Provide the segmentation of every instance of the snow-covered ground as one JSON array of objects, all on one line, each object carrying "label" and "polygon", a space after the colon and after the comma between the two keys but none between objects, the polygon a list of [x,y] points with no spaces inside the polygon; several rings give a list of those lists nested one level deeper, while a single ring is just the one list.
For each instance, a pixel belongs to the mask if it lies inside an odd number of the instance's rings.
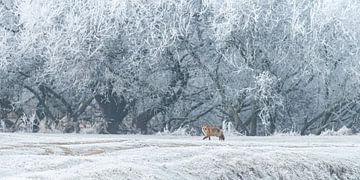
[{"label": "snow-covered ground", "polygon": [[360,179],[360,136],[326,136],[286,137],[282,136],[264,137],[226,137],[226,141],[222,142],[215,138],[210,141],[204,140],[199,136],[152,136],[130,135],[96,135],[74,134],[16,134],[0,133],[0,179]]}]

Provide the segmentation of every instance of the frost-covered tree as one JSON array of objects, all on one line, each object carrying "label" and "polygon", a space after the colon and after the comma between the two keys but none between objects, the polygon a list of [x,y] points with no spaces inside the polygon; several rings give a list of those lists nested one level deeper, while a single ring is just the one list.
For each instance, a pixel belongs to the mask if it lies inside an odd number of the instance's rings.
[{"label": "frost-covered tree", "polygon": [[[58,129],[64,132],[79,132],[79,122],[85,120],[93,126],[101,125],[97,132],[106,133],[133,132],[150,133],[166,129],[171,131],[181,128],[195,128],[204,123],[220,125],[222,121],[230,121],[238,132],[249,135],[268,135],[278,131],[297,131],[302,134],[313,133],[319,134],[325,129],[345,126],[358,129],[360,124],[358,120],[359,52],[358,2],[341,0],[307,1],[282,0],[270,1],[195,0],[157,1],[131,0],[127,1],[113,0],[101,2],[81,0],[28,1],[22,0],[11,1],[3,0],[0,4],[0,91],[1,119],[7,119],[13,112],[18,120],[7,120],[15,130],[21,119],[36,119],[35,127],[39,123],[50,129]],[[34,132],[40,129],[31,128]]]}]

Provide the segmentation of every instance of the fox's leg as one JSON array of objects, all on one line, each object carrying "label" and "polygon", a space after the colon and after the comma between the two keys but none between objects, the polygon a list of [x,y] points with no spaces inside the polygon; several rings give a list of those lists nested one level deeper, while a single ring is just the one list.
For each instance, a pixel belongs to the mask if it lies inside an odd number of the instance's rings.
[{"label": "fox's leg", "polygon": [[206,136],[202,139],[204,140],[209,137],[207,136]]},{"label": "fox's leg", "polygon": [[209,140],[211,140],[210,136],[208,136]]}]

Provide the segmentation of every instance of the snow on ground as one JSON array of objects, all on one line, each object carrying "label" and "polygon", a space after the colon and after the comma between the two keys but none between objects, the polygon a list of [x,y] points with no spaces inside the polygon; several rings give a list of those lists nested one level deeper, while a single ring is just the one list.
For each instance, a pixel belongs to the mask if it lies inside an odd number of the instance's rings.
[{"label": "snow on ground", "polygon": [[226,137],[226,141],[222,142],[215,138],[210,141],[204,140],[199,136],[153,136],[131,135],[96,135],[74,134],[44,134],[0,133],[0,179],[360,179],[360,136],[309,136],[301,137],[297,136],[287,137],[282,136],[264,137]]}]

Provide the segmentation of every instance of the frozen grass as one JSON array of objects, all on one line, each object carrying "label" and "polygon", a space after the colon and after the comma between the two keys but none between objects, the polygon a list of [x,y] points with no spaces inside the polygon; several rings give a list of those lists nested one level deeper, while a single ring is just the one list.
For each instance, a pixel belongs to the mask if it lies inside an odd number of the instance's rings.
[{"label": "frozen grass", "polygon": [[126,135],[44,134],[32,134],[20,133],[14,134],[0,133],[0,179],[281,179],[360,179],[360,136],[294,136],[248,137],[238,136],[226,137],[226,141],[222,142],[214,138],[210,141],[203,141],[201,136],[170,136],[166,135],[158,136]]},{"label": "frozen grass", "polygon": [[343,127],[336,131],[332,129],[328,129],[324,131],[319,135],[323,136],[345,136],[352,135],[354,134],[352,130],[353,129],[348,128],[344,126],[345,127]]}]

